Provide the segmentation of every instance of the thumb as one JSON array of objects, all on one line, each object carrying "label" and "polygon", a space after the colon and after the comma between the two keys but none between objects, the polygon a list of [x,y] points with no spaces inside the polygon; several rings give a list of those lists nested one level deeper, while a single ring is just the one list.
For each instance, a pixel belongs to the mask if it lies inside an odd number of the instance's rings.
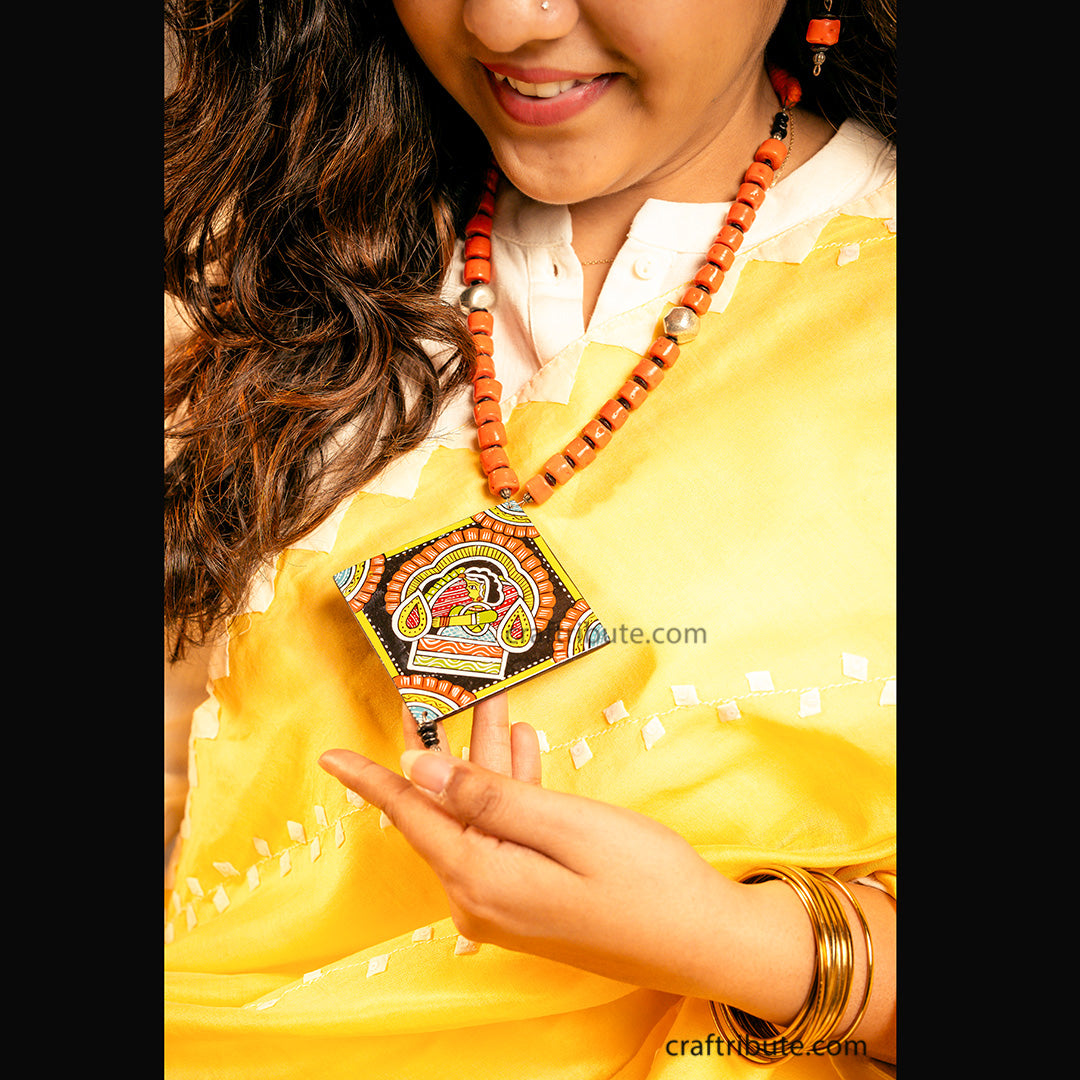
[{"label": "thumb", "polygon": [[426,792],[450,815],[461,823],[498,838],[531,848],[569,866],[574,865],[588,847],[581,825],[581,804],[588,801],[575,796],[547,790],[527,781],[514,779],[449,755],[427,751],[410,750],[401,755],[401,770],[414,786]]},{"label": "thumb", "polygon": [[504,774],[445,754],[408,749],[400,758],[402,772],[411,783],[433,797],[445,810],[462,823],[503,837],[508,804],[514,803],[513,790],[500,782],[505,778]]},{"label": "thumb", "polygon": [[401,754],[400,763],[402,772],[415,786],[434,796],[441,798],[457,759],[448,754],[439,754],[425,750],[411,749]]}]

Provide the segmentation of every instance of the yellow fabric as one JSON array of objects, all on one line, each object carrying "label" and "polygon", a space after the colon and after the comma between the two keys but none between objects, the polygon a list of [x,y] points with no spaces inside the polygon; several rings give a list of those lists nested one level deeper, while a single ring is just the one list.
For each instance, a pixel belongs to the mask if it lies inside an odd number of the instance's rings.
[{"label": "yellow fabric", "polygon": [[[725,313],[705,316],[700,336],[598,459],[531,516],[610,632],[628,638],[510,691],[511,719],[528,721],[546,734],[545,785],[640,810],[678,830],[719,871],[734,876],[767,860],[841,870],[847,879],[876,871],[894,882],[894,706],[878,703],[894,669],[894,238],[879,219],[835,217],[803,264],[750,262]],[[443,893],[430,870],[372,807],[357,807],[315,762],[325,748],[349,746],[396,770],[402,747],[398,697],[331,580],[337,570],[471,514],[491,502],[474,453],[440,448],[428,461],[414,500],[360,494],[345,514],[333,552],[290,551],[279,557],[273,604],[232,627],[229,674],[214,684],[217,718],[192,739],[192,785],[167,916],[169,1077],[570,1079],[762,1076],[762,1070],[733,1058],[670,1053],[671,1040],[704,1040],[713,1027],[706,1007],[488,945],[460,954]],[[515,411],[508,423],[512,456],[523,479],[570,440],[622,383],[638,357],[622,348],[589,346],[568,405],[535,401]],[[864,1058],[800,1057],[781,1067],[792,1078],[884,1074]],[[634,629],[704,629],[698,643],[628,643]],[[470,713],[446,723],[455,753],[468,739]],[[694,685],[701,705],[675,706],[671,686]],[[584,736],[594,757],[577,770],[567,748]],[[656,714],[666,733],[646,750],[641,727]],[[842,654],[866,658],[866,679],[843,673]],[[774,690],[751,691],[747,673],[769,671]],[[619,699],[630,717],[609,725],[601,711]],[[856,242],[860,257],[838,264],[838,250]],[[717,707],[731,701],[740,715],[722,720]],[[369,961],[387,955],[385,970],[369,976]],[[820,713],[807,710],[812,689],[820,693]],[[432,940],[413,941],[413,930],[428,926]]]}]

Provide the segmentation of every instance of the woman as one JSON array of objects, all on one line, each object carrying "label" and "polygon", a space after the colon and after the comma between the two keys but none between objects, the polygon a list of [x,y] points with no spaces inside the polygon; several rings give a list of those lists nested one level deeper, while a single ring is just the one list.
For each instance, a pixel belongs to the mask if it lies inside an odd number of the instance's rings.
[{"label": "woman", "polygon": [[[893,149],[865,124],[839,121],[882,93],[866,76],[887,51],[866,10],[844,12],[842,41],[829,48],[831,24],[791,9],[776,0],[665,5],[561,0],[399,0],[395,5],[243,4],[179,14],[180,82],[169,102],[167,280],[188,328],[167,371],[170,670],[178,701],[200,699],[184,738],[167,906],[172,1064],[177,1073],[422,1076],[732,1076],[782,1056],[791,1075],[879,1073],[894,1056],[891,512]],[[444,721],[439,752],[426,752],[395,688],[335,587],[333,574],[482,512],[508,491],[531,497],[525,510],[606,625],[614,643]],[[474,330],[495,344],[495,451],[478,463]],[[497,300],[469,327],[455,307],[463,288],[488,275]]]}]

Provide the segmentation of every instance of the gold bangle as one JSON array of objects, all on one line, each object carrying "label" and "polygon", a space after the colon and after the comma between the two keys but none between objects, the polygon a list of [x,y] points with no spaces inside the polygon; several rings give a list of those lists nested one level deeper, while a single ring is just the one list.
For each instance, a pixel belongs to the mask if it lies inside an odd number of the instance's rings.
[{"label": "gold bangle", "polygon": [[[710,1001],[710,1012],[719,1035],[745,1059],[761,1064],[774,1064],[791,1054],[795,1043],[807,1046],[829,1040],[842,1018],[850,998],[854,972],[854,950],[851,929],[846,913],[835,895],[819,878],[835,882],[854,904],[863,927],[869,949],[869,930],[861,911],[846,887],[833,878],[796,867],[766,866],[753,871],[739,879],[741,883],[752,884],[778,879],[789,885],[800,899],[810,919],[814,937],[816,955],[813,981],[807,998],[796,1017],[784,1029],[725,1004]],[[869,981],[856,1021],[861,1019],[869,999]]]},{"label": "gold bangle", "polygon": [[843,1035],[837,1037],[837,1041],[843,1042],[852,1035],[864,1017],[869,1004],[873,981],[874,961],[872,939],[869,927],[861,906],[846,884],[833,875],[818,871],[811,872],[835,886],[844,894],[852,905],[862,928],[867,958],[867,976],[861,1005],[854,1018]]}]

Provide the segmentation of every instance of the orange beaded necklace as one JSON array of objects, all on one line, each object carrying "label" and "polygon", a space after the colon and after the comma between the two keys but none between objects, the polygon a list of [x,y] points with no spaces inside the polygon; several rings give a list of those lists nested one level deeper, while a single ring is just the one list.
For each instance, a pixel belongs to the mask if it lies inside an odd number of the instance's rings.
[{"label": "orange beaded necklace", "polygon": [[638,409],[677,361],[681,347],[697,335],[700,317],[708,311],[712,294],[717,291],[788,152],[787,140],[789,111],[802,98],[799,82],[780,68],[769,67],[769,76],[782,107],[774,118],[769,138],[761,144],[702,266],[674,309],[663,318],[663,330],[618,392],[562,451],[552,456],[522,488],[507,454],[507,437],[500,406],[502,387],[494,375],[494,293],[491,287],[491,239],[498,171],[493,165],[487,172],[484,193],[465,230],[463,281],[466,287],[460,298],[476,351],[473,379],[474,417],[477,425],[481,464],[493,494],[503,499],[513,498],[522,489],[521,503],[541,504],[596,458],[597,451],[604,449],[632,412]]}]

